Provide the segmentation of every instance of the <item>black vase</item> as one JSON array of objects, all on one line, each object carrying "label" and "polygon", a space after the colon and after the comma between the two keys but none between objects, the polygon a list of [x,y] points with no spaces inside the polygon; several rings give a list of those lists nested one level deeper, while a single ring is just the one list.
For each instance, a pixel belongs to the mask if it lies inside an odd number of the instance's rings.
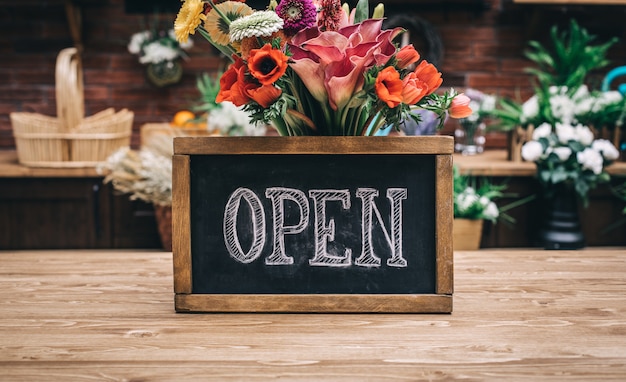
[{"label": "black vase", "polygon": [[566,250],[579,249],[585,247],[585,241],[580,222],[576,193],[573,187],[565,184],[559,184],[545,197],[546,207],[546,213],[543,228],[540,234],[540,239],[544,248],[548,250]]}]

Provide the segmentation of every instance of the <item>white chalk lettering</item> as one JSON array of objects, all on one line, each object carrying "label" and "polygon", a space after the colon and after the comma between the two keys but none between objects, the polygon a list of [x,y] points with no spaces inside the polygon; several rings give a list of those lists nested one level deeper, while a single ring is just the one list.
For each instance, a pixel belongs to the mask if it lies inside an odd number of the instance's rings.
[{"label": "white chalk lettering", "polygon": [[378,190],[367,188],[358,188],[355,195],[362,200],[362,223],[361,227],[362,235],[362,249],[361,254],[355,261],[356,265],[367,267],[379,267],[381,263],[380,258],[374,254],[372,242],[373,214],[375,212],[377,220],[380,224],[386,240],[392,252],[392,256],[387,261],[387,266],[400,267],[406,267],[407,263],[402,254],[402,200],[407,198],[407,188],[392,188],[387,190],[386,196],[391,202],[390,224],[391,228],[391,236],[385,226],[381,215],[373,199],[379,195]]},{"label": "white chalk lettering", "polygon": [[[356,243],[352,242],[342,246],[340,242],[329,248],[328,244],[335,241],[337,226],[334,218],[327,216],[327,205],[332,202],[340,202],[342,210],[349,210],[352,204],[349,190],[321,189],[308,190],[308,199],[304,191],[295,188],[277,187],[267,187],[264,194],[271,202],[272,225],[271,230],[273,237],[271,253],[265,258],[265,265],[291,265],[295,263],[293,254],[288,254],[285,242],[286,235],[293,235],[313,231],[313,253],[309,261],[310,266],[339,267],[347,267],[353,264],[360,267],[379,268],[382,262],[380,254],[375,253],[374,244],[374,231],[381,231],[389,248],[386,265],[390,267],[407,268],[407,261],[403,255],[403,200],[407,200],[408,188],[388,188],[385,195],[390,202],[388,226],[385,222],[375,200],[379,195],[379,190],[365,187],[356,189],[355,196],[361,200],[361,252],[357,259],[352,259],[352,249],[347,245]],[[225,207],[223,222],[223,235],[227,251],[232,258],[241,263],[248,264],[259,258],[265,246],[267,236],[265,211],[257,193],[247,188],[239,187],[230,195]],[[243,221],[238,224],[242,199],[250,210],[250,222]],[[239,228],[251,237],[250,247],[246,252],[242,247],[238,233]],[[295,203],[295,208],[288,208],[287,202]],[[307,229],[312,219],[312,229]],[[380,230],[373,228],[376,222]]]},{"label": "white chalk lettering", "polygon": [[309,190],[309,197],[313,200],[314,212],[315,248],[315,253],[313,258],[309,260],[309,264],[313,266],[318,266],[339,267],[351,265],[351,249],[346,248],[343,256],[338,256],[332,255],[327,252],[327,245],[328,241],[334,241],[335,229],[335,224],[334,219],[330,219],[326,226],[326,203],[329,201],[341,201],[343,209],[350,209],[350,195],[348,190]]},{"label": "white chalk lettering", "polygon": [[[260,256],[265,242],[265,214],[260,200],[254,192],[246,188],[239,188],[230,195],[225,208],[223,223],[223,233],[226,247],[231,257],[242,263],[250,263]],[[237,232],[237,218],[242,197],[246,201],[251,210],[251,216],[253,240],[252,244],[248,252],[244,252],[241,246]]]},{"label": "white chalk lettering", "polygon": [[[272,252],[265,260],[265,264],[270,265],[286,265],[293,264],[294,258],[285,254],[285,234],[296,234],[302,232],[308,224],[309,216],[309,207],[306,195],[300,190],[289,188],[274,187],[266,189],[265,196],[271,199],[273,216],[273,248]],[[295,226],[285,226],[285,211],[284,200],[290,200],[296,203],[300,212],[300,220]]]}]

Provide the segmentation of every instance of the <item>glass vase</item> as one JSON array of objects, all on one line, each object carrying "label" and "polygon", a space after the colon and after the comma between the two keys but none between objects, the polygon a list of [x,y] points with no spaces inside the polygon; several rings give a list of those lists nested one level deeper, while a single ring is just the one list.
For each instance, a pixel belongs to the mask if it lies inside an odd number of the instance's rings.
[{"label": "glass vase", "polygon": [[455,138],[455,151],[463,154],[464,155],[475,155],[483,152],[486,139],[485,136],[486,125],[482,123],[465,121],[460,123],[454,134]]}]

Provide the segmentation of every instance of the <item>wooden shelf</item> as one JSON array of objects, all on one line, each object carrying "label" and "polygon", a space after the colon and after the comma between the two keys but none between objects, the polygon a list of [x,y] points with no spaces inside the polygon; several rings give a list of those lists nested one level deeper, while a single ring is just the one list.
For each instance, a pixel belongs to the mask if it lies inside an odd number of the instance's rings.
[{"label": "wooden shelf", "polygon": [[0,178],[28,178],[33,177],[46,178],[84,178],[103,177],[93,167],[87,168],[55,168],[33,167],[25,166],[19,163],[16,151],[12,150],[0,151]]},{"label": "wooden shelf", "polygon": [[[514,162],[507,160],[507,155],[506,150],[488,150],[481,154],[470,156],[466,156],[459,154],[454,154],[453,158],[454,164],[458,166],[461,173],[467,175],[502,177],[531,177],[535,176],[536,170],[535,164],[530,162]],[[626,162],[616,162],[606,168],[608,173],[615,176],[626,176]]]}]

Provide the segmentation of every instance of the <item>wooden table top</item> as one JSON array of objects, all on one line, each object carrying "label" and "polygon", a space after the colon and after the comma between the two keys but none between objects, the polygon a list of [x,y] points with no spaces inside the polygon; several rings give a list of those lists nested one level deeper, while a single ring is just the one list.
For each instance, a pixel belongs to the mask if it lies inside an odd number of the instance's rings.
[{"label": "wooden table top", "polygon": [[435,315],[395,314],[175,314],[171,253],[140,251],[0,251],[0,364],[3,380],[20,381],[55,380],[195,381],[274,380],[303,381],[453,381],[626,381],[626,248],[594,248],[577,251],[510,250],[486,250],[455,253],[454,313]]}]

